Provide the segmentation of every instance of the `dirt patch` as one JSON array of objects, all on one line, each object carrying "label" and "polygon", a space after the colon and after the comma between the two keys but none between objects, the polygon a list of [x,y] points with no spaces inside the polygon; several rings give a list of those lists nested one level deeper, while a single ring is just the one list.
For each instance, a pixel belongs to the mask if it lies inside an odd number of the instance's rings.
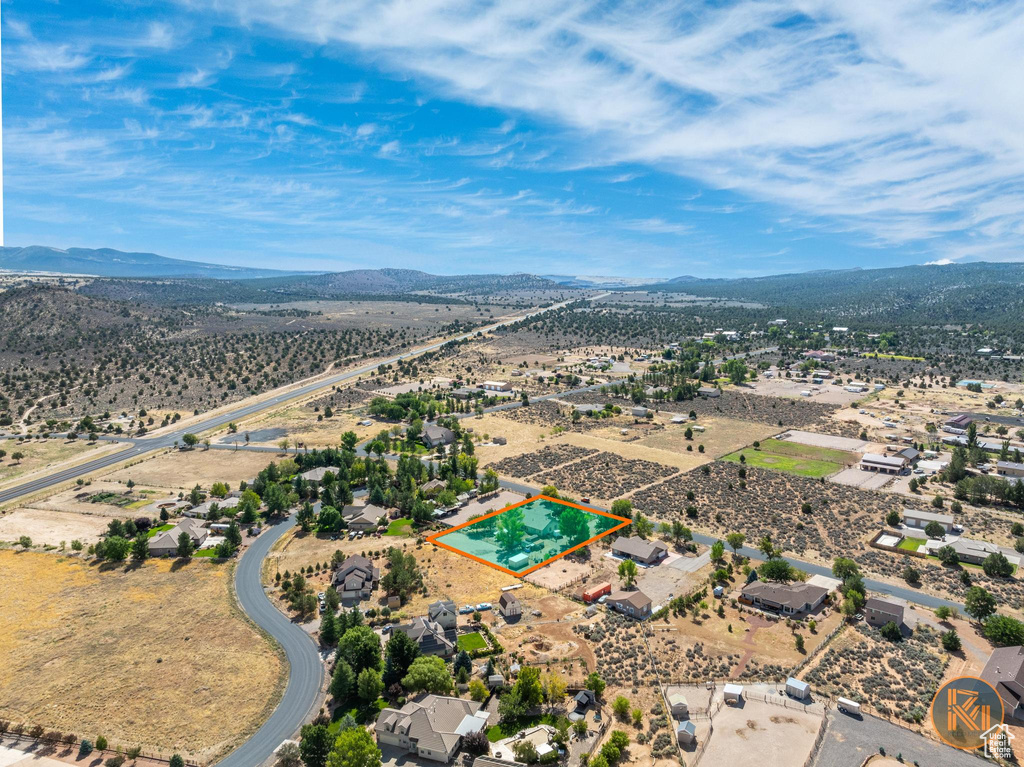
[{"label": "dirt patch", "polygon": [[96,542],[107,529],[107,524],[113,517],[64,513],[40,509],[24,508],[15,510],[0,517],[0,541],[16,541],[22,536],[28,536],[35,545],[45,545],[58,546],[63,542],[70,544],[74,540],[79,540],[86,545]]},{"label": "dirt patch", "polygon": [[233,567],[197,561],[181,568],[168,561],[152,561],[137,569],[98,567],[74,557],[0,551],[0,567],[5,575],[0,587],[0,614],[6,615],[6,630],[0,633],[0,661],[6,672],[0,676],[0,716],[90,737],[102,732],[114,745],[142,745],[150,753],[178,751],[204,761],[225,752],[255,730],[275,705],[282,688],[283,661],[251,625],[238,614],[229,591]]},{"label": "dirt patch", "polygon": [[191,451],[175,451],[161,454],[137,464],[124,468],[105,476],[105,480],[126,482],[129,478],[138,484],[175,491],[191,489],[196,483],[207,489],[213,482],[225,481],[233,488],[237,488],[240,481],[251,479],[272,461],[280,460],[281,456],[269,453],[220,450],[206,450],[199,448]]},{"label": "dirt patch", "polygon": [[712,765],[740,764],[749,760],[751,754],[757,754],[758,761],[778,767],[800,767],[806,759],[816,738],[822,715],[804,711],[784,709],[775,705],[747,699],[741,707],[723,706],[713,720],[714,728],[701,762]]},{"label": "dirt patch", "polygon": [[[102,442],[90,443],[83,439],[71,441],[52,439],[48,440],[8,440],[0,440],[0,450],[4,450],[7,454],[0,462],[0,487],[11,485],[58,466],[70,466],[111,453],[126,449],[126,445],[110,442]],[[14,461],[12,457],[14,453],[21,453],[25,456],[19,461]]]}]

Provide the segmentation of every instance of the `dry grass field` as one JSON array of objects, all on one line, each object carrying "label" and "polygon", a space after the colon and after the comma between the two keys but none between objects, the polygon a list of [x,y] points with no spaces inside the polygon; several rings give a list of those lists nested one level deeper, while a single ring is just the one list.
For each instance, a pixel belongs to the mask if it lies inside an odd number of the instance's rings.
[{"label": "dry grass field", "polygon": [[[54,439],[46,440],[23,440],[5,439],[0,441],[0,449],[5,450],[7,454],[0,462],[0,487],[25,479],[31,475],[59,465],[71,465],[114,452],[125,449],[124,445],[107,442],[90,443],[83,439],[71,441]],[[16,463],[11,456],[16,452],[24,453],[24,457]]]},{"label": "dry grass field", "polygon": [[147,751],[180,752],[206,762],[244,739],[272,710],[283,688],[283,664],[277,653],[236,610],[228,587],[233,568],[198,561],[179,569],[170,561],[152,561],[137,569],[97,567],[76,558],[0,550],[0,612],[5,618],[5,629],[0,635],[0,717],[92,737],[102,733],[115,745],[143,745]]},{"label": "dry grass field", "polygon": [[206,450],[198,448],[190,451],[175,451],[163,453],[105,476],[103,480],[126,482],[130,478],[137,484],[169,491],[190,490],[196,483],[207,489],[215,481],[225,481],[233,488],[237,488],[240,481],[250,479],[271,462],[284,457],[271,453],[219,450]]},{"label": "dry grass field", "polygon": [[300,444],[310,447],[338,447],[343,432],[354,431],[361,441],[377,433],[386,426],[376,423],[370,427],[359,426],[359,422],[363,418],[348,411],[340,411],[335,407],[333,417],[317,421],[318,414],[312,404],[294,404],[288,407],[257,415],[237,423],[238,432],[230,435],[225,428],[211,433],[212,442],[245,445],[245,433],[250,434],[250,444],[277,446],[284,437],[293,447]]},{"label": "dry grass field", "polygon": [[115,517],[90,514],[76,514],[36,508],[19,508],[0,516],[0,542],[15,542],[22,536],[29,535],[34,545],[59,546],[62,541],[68,544],[77,539],[88,545],[96,542],[102,534],[106,532],[108,522]]}]

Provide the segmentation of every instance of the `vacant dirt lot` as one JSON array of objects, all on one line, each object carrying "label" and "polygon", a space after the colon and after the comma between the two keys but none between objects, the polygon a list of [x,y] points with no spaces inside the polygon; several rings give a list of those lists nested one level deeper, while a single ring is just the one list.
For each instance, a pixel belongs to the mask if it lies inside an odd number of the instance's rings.
[{"label": "vacant dirt lot", "polygon": [[169,490],[190,490],[196,483],[207,489],[215,481],[225,481],[233,488],[237,488],[240,481],[251,479],[271,462],[283,457],[272,453],[218,450],[206,450],[199,448],[191,451],[176,451],[162,454],[105,476],[105,480],[126,482],[129,478],[138,484]]},{"label": "vacant dirt lot", "polygon": [[32,540],[33,544],[58,546],[62,541],[68,544],[77,539],[88,545],[97,541],[107,528],[107,523],[114,517],[65,513],[41,509],[22,508],[0,516],[0,541],[17,541],[21,536],[28,535]]},{"label": "vacant dirt lot", "polygon": [[[68,441],[55,439],[49,440],[24,440],[2,439],[0,443],[0,450],[4,450],[7,454],[0,462],[0,487],[26,478],[49,467],[60,465],[71,465],[103,455],[125,449],[124,445],[107,442],[89,443],[85,440]],[[15,462],[12,457],[15,452],[23,453],[24,457],[19,461]]]},{"label": "vacant dirt lot", "polygon": [[282,688],[282,661],[262,637],[237,613],[228,589],[233,568],[199,561],[178,569],[169,561],[152,561],[137,569],[98,567],[73,557],[0,551],[0,614],[5,615],[5,630],[0,633],[0,716],[15,721],[42,725],[85,736],[105,735],[113,745],[142,745],[149,751],[181,751],[204,761],[221,753],[253,731],[274,707]]},{"label": "vacant dirt lot", "polygon": [[713,719],[714,731],[700,762],[709,765],[741,764],[750,760],[751,755],[756,754],[759,763],[776,767],[801,767],[809,754],[821,723],[822,715],[747,699],[741,706],[724,706]]}]

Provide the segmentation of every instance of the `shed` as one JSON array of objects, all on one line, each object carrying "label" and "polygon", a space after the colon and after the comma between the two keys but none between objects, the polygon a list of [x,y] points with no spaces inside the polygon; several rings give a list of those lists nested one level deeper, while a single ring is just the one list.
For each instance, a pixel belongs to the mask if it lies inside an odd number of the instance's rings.
[{"label": "shed", "polygon": [[508,563],[510,569],[518,571],[526,567],[529,561],[529,556],[525,553],[521,552],[509,558]]},{"label": "shed", "polygon": [[593,586],[582,592],[582,599],[586,602],[594,602],[600,597],[611,593],[611,583],[605,582]]},{"label": "shed", "polygon": [[716,598],[721,598],[724,593],[724,588],[721,586],[717,586],[713,589],[713,593]]},{"label": "shed", "polygon": [[808,684],[795,678],[791,677],[786,680],[786,694],[799,700],[807,700],[810,696],[810,688]]},{"label": "shed", "polygon": [[401,598],[396,595],[392,595],[387,597],[387,607],[392,610],[401,608]]},{"label": "shed", "polygon": [[676,730],[678,743],[682,745],[695,743],[696,737],[696,727],[692,721],[687,720],[680,723]]},{"label": "shed", "polygon": [[678,719],[681,719],[688,716],[688,702],[685,696],[680,693],[674,693],[668,697],[672,716]]},{"label": "shed", "polygon": [[743,686],[736,684],[726,684],[724,687],[724,701],[727,703],[738,703],[741,701],[743,693]]},{"label": "shed", "polygon": [[503,686],[505,683],[505,679],[500,673],[496,673],[489,676],[487,680],[487,686],[491,689]]}]

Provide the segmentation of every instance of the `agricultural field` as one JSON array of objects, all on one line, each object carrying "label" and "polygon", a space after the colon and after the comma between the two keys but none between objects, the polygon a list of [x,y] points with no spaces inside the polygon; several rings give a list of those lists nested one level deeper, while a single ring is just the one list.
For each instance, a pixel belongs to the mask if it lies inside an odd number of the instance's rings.
[{"label": "agricultural field", "polygon": [[246,739],[272,710],[282,691],[284,666],[276,651],[236,609],[229,587],[234,567],[197,561],[182,567],[170,561],[151,561],[140,567],[101,567],[74,557],[0,550],[0,569],[5,573],[0,589],[0,613],[5,616],[5,631],[0,632],[0,658],[5,671],[0,677],[0,717],[91,737],[102,733],[116,746],[142,745],[148,752],[168,754],[176,750],[196,759],[210,760]]},{"label": "agricultural field", "polygon": [[857,455],[849,452],[785,441],[769,439],[759,443],[759,448],[749,447],[724,456],[723,460],[741,463],[756,467],[786,472],[812,478],[818,478],[830,475],[857,461]]}]

